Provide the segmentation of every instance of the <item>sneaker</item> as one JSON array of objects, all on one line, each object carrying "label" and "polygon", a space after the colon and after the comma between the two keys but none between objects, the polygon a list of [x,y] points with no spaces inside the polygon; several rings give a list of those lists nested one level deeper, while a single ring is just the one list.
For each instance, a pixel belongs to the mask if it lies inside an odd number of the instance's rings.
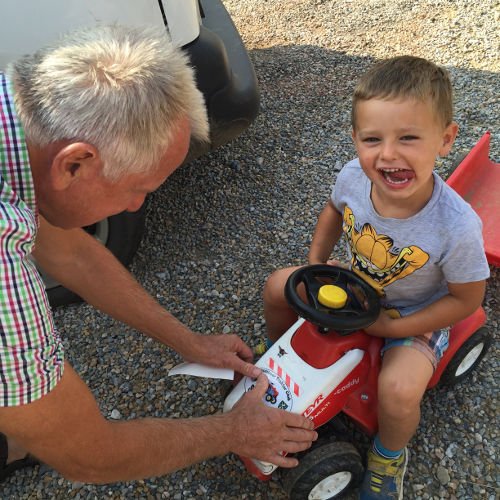
[{"label": "sneaker", "polygon": [[255,346],[253,351],[255,355],[256,356],[261,357],[268,349],[266,342],[262,341],[256,346]]},{"label": "sneaker", "polygon": [[366,500],[384,499],[391,500],[403,500],[403,481],[406,470],[408,459],[408,451],[406,447],[401,455],[396,459],[387,459],[380,456],[371,450],[368,453],[368,463],[364,478],[360,492],[360,500]]}]

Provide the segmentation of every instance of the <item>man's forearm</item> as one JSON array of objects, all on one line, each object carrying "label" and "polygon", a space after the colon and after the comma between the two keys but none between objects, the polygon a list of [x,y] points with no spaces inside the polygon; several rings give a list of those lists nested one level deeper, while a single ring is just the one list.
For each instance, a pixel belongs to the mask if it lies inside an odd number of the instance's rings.
[{"label": "man's forearm", "polygon": [[261,401],[269,384],[265,376],[260,376],[255,387],[229,413],[190,419],[141,419],[118,422],[111,422],[103,418],[91,393],[67,362],[63,376],[58,384],[49,394],[29,404],[16,407],[0,408],[0,431],[11,437],[25,449],[70,479],[96,483],[108,483],[162,475],[208,458],[232,452],[247,456],[252,456],[284,466],[296,465],[296,458],[282,456],[281,451],[293,453],[305,450],[318,435],[312,431],[313,423],[305,417],[265,406]]},{"label": "man's forearm", "polygon": [[192,419],[143,419],[124,422],[108,423],[107,441],[100,443],[96,450],[100,455],[100,459],[91,461],[79,470],[73,468],[61,471],[66,477],[81,481],[95,483],[105,483],[131,480],[164,475],[212,457],[224,455],[230,452],[231,432],[231,422],[227,415],[217,415]]},{"label": "man's forearm", "polygon": [[134,278],[112,253],[82,230],[64,231],[49,225],[44,221],[41,226],[40,235],[37,244],[35,257],[44,270],[63,285],[78,294],[86,301],[100,310],[142,332],[182,353],[183,346],[193,341],[193,333],[161,306]]},{"label": "man's forearm", "polygon": [[232,430],[231,415],[220,415],[186,420],[156,419],[145,419],[120,422],[111,422],[103,418],[91,393],[67,363],[62,379],[52,392],[31,404],[12,408],[0,408],[0,430],[15,439],[25,448],[68,478],[81,481],[101,483],[142,478],[165,474],[207,458],[229,452]]}]

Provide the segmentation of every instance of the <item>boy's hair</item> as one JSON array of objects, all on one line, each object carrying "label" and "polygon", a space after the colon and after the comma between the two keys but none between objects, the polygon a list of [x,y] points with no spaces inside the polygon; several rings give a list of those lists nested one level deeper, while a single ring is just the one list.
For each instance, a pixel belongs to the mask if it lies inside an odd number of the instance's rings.
[{"label": "boy's hair", "polygon": [[425,59],[412,56],[399,56],[378,62],[367,71],[361,78],[354,91],[351,115],[351,123],[354,129],[356,125],[356,107],[358,102],[371,99],[385,99],[412,98],[418,101],[423,101],[430,99],[436,116],[443,126],[447,126],[453,121],[453,93],[449,75],[446,70]]},{"label": "boy's hair", "polygon": [[113,25],[81,30],[66,36],[58,44],[22,58],[9,67],[8,72],[13,83],[16,107],[27,138],[39,147],[61,140],[82,141],[92,144],[98,149],[104,164],[104,175],[112,181],[131,173],[146,172],[160,160],[173,139],[182,116],[190,120],[192,138],[198,141],[207,141],[209,128],[204,98],[196,86],[193,70],[183,52],[172,45],[165,29],[139,29]]}]

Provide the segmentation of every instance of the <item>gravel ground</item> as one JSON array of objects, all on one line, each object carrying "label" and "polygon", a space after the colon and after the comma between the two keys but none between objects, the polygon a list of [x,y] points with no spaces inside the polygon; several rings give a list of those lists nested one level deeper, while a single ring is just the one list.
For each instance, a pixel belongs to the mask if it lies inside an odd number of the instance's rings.
[{"label": "gravel ground", "polygon": [[[489,129],[493,135],[491,155],[497,162],[500,156],[498,27],[500,5],[497,1],[433,0],[421,1],[397,0],[288,0],[229,0],[225,3],[241,33],[254,62],[262,93],[262,111],[255,124],[237,141],[179,170],[148,202],[148,233],[131,268],[136,277],[160,302],[194,330],[202,332],[236,332],[254,346],[263,335],[261,292],[265,278],[276,268],[305,261],[312,228],[340,165],[354,156],[349,133],[349,99],[356,79],[374,60],[406,52],[430,58],[450,69],[456,93],[456,117],[461,129],[452,158],[440,161],[437,168],[443,173]],[[66,344],[68,358],[92,390],[105,416],[124,419],[147,415],[179,417],[201,416],[222,410],[221,383],[185,377],[167,378],[167,370],[181,361],[175,354],[83,304],[57,310],[56,321]],[[452,390],[437,389],[429,392],[424,400],[421,425],[411,444],[410,462],[404,497],[418,499],[494,499],[499,497],[497,457],[498,437],[498,347],[496,343],[474,376]],[[65,498],[285,499],[277,479],[264,484],[249,476],[237,458],[231,455],[206,461],[163,478],[101,486],[71,483],[45,466],[19,472],[4,484],[0,498]],[[499,272],[493,268],[485,303],[490,331],[498,338]]]}]

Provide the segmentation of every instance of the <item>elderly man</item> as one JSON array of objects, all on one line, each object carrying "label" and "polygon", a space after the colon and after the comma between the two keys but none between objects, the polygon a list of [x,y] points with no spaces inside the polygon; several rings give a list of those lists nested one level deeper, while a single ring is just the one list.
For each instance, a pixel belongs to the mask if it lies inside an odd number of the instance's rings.
[{"label": "elderly man", "polygon": [[[0,73],[0,326],[1,330],[0,371],[0,478],[30,463],[33,455],[73,480],[101,483],[161,475],[213,456],[234,452],[288,467],[298,464],[295,458],[283,456],[282,451],[293,453],[307,448],[317,436],[306,418],[264,406],[261,401],[268,384],[264,375],[250,363],[253,353],[236,335],[202,335],[192,332],[158,304],[104,247],[79,228],[117,213],[138,210],[148,193],[157,189],[183,161],[191,139],[206,140],[208,129],[205,107],[185,57],[167,41],[165,34],[112,26],[77,32],[54,46],[25,57],[10,66],[6,75]],[[63,347],[54,326],[43,283],[28,256],[32,255],[45,271],[94,306],[177,351],[187,360],[231,369],[259,379],[255,390],[248,394],[227,414],[191,419],[141,419],[118,422],[108,421],[102,416],[90,391],[64,358]]]}]

